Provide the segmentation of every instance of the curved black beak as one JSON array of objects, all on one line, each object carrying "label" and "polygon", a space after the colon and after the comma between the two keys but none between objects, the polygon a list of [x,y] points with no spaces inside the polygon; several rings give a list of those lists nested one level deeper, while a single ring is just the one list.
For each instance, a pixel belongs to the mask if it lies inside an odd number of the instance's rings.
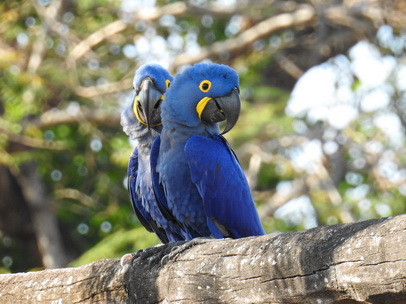
[{"label": "curved black beak", "polygon": [[224,96],[220,97],[211,98],[207,103],[204,108],[201,112],[200,117],[203,122],[207,124],[211,124],[219,122],[226,120],[226,125],[221,135],[226,133],[232,129],[235,125],[239,117],[241,105],[238,88],[234,88],[229,95]]},{"label": "curved black beak", "polygon": [[138,98],[136,98],[134,106],[134,110],[137,117],[139,121],[150,128],[158,125],[161,123],[160,112],[160,104],[163,98],[163,94],[156,88],[153,81],[148,77],[142,81],[141,85],[141,89],[138,94]]}]

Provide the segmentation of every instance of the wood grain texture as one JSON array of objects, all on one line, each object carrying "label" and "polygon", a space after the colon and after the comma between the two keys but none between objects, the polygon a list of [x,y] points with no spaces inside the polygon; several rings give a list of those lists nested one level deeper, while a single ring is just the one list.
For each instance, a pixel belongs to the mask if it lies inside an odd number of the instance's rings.
[{"label": "wood grain texture", "polygon": [[320,227],[304,231],[270,235],[234,240],[211,240],[203,239],[186,243],[174,243],[154,247],[138,253],[134,259],[121,267],[118,260],[103,260],[77,268],[60,269],[21,274],[0,275],[0,300],[19,302],[35,299],[35,303],[127,303],[334,303],[406,303],[406,214],[394,217],[378,219],[349,224]]},{"label": "wood grain texture", "polygon": [[81,267],[75,268],[54,269],[35,272],[12,274],[6,274],[0,275],[0,303],[88,303],[126,303],[127,295],[123,287],[123,278],[122,269],[117,259],[115,260],[101,260]]}]

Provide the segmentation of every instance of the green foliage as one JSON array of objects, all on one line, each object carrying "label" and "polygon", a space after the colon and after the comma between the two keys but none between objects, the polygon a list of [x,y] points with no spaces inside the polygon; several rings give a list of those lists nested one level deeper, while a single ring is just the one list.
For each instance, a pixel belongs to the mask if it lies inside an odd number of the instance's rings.
[{"label": "green foliage", "polygon": [[138,250],[151,247],[159,243],[159,241],[155,235],[151,233],[146,233],[143,227],[126,230],[120,230],[109,235],[96,244],[77,259],[69,264],[70,266],[75,267],[83,265],[97,260],[109,258],[118,258],[127,253],[138,251]]}]

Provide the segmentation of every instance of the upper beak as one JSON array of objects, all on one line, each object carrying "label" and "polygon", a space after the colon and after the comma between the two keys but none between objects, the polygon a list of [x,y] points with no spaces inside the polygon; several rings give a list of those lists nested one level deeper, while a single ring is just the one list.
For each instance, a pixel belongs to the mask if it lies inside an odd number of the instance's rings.
[{"label": "upper beak", "polygon": [[150,78],[146,78],[142,81],[141,88],[138,94],[138,98],[134,102],[134,111],[136,115],[138,120],[149,128],[155,126],[159,125],[161,123],[159,106],[162,99],[163,99],[163,95],[155,86],[153,82]]},{"label": "upper beak", "polygon": [[232,129],[238,120],[241,108],[241,104],[239,96],[238,88],[234,88],[229,95],[223,96],[222,97],[208,98],[209,97],[204,98],[198,103],[197,110],[200,118],[204,123],[211,124],[219,122],[226,120],[226,125],[221,135],[226,133]]}]

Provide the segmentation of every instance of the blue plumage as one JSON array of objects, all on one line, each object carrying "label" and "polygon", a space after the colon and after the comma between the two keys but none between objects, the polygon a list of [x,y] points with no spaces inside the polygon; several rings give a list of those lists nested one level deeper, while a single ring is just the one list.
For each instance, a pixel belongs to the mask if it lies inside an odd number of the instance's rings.
[{"label": "blue plumage", "polygon": [[180,223],[187,233],[186,240],[196,237],[213,236],[217,238],[228,237],[237,238],[264,234],[245,176],[233,152],[226,141],[221,135],[217,122],[226,120],[225,133],[231,129],[237,121],[240,109],[238,76],[229,66],[203,63],[192,66],[176,76],[162,106],[161,113],[163,128],[160,135],[153,144],[151,154],[151,164],[153,184],[162,213],[168,218]]},{"label": "blue plumage", "polygon": [[137,141],[137,146],[134,150],[130,158],[128,166],[128,190],[135,214],[146,229],[151,232],[155,232],[162,242],[177,241],[184,240],[185,236],[179,225],[173,223],[164,216],[158,207],[152,186],[150,164],[150,154],[152,142],[159,134],[162,127],[160,115],[160,106],[164,98],[164,94],[173,78],[165,69],[158,65],[154,64],[141,66],[136,72],[133,80],[134,92],[130,103],[123,111],[121,115],[121,123],[126,134]]},{"label": "blue plumage", "polygon": [[238,238],[247,236],[264,234],[263,230],[256,211],[246,178],[234,154],[228,144],[222,136],[215,136],[211,138],[200,136],[192,136],[187,142],[185,146],[185,153],[189,164],[191,175],[191,180],[197,187],[204,203],[206,216],[210,230],[214,236],[218,238],[224,236]]}]

